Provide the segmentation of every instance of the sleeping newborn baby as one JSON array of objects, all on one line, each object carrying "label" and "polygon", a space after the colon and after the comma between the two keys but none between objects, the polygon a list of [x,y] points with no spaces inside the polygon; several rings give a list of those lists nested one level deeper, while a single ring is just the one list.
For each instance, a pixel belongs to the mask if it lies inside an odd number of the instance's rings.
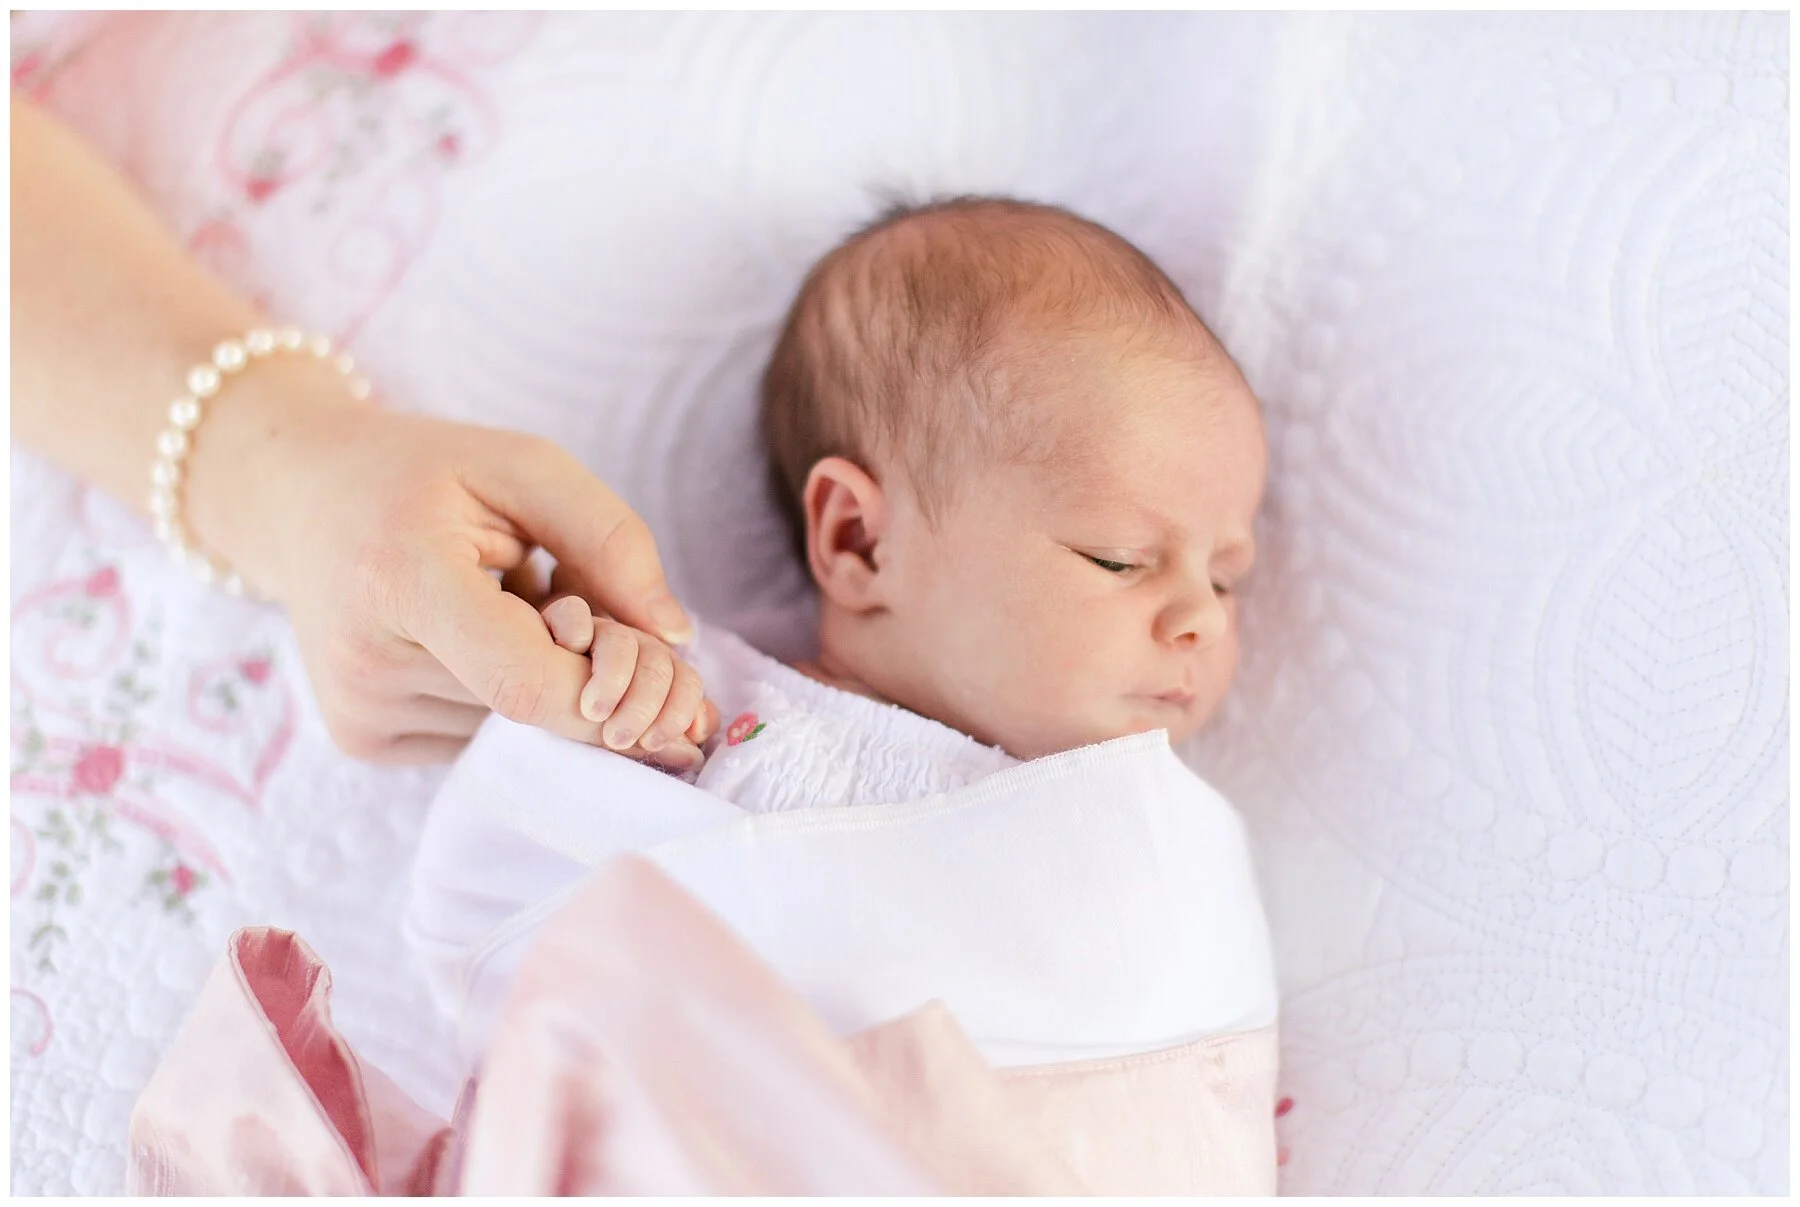
[{"label": "sleeping newborn baby", "polygon": [[578,599],[559,599],[544,614],[560,644],[595,655],[595,674],[581,701],[609,746],[657,751],[716,728],[695,680],[703,681],[727,724],[695,782],[753,812],[905,800],[958,787],[1020,761],[1157,728],[1178,742],[1208,722],[1229,687],[1237,660],[1237,589],[1254,562],[1253,527],[1267,460],[1257,402],[1233,362],[1169,278],[1118,235],[1059,209],[1000,199],[962,199],[893,211],[828,254],[811,272],[789,314],[763,382],[762,417],[777,490],[797,548],[821,594],[817,659],[787,667],[723,633],[704,629],[669,673],[656,671],[654,640],[592,616]]},{"label": "sleeping newborn baby", "polygon": [[[648,752],[679,780],[545,732],[492,717],[444,781],[420,842],[405,928],[474,1068],[509,1025],[527,1026],[546,983],[522,971],[550,918],[609,971],[577,979],[583,1007],[549,1004],[596,1027],[649,1010],[708,1020],[719,1041],[738,1032],[681,995],[679,977],[723,968],[715,955],[669,940],[668,900],[652,894],[592,913],[650,866],[714,917],[834,1034],[855,1045],[894,1111],[963,1120],[953,1132],[989,1156],[1028,1134],[1055,1184],[1111,1193],[1273,1193],[1277,998],[1267,932],[1241,819],[1169,747],[1213,716],[1236,668],[1236,592],[1249,571],[1266,455],[1257,404],[1231,360],[1164,274],[1122,238],[1056,208],[968,198],[893,212],[831,252],[812,270],[790,312],[763,382],[762,415],[776,489],[820,599],[817,657],[788,666],[706,625],[677,653],[566,598],[543,612],[557,641],[594,659],[581,704],[614,751]],[[945,1072],[973,1062],[997,1078],[983,1091]],[[654,940],[656,959],[618,954]]]}]

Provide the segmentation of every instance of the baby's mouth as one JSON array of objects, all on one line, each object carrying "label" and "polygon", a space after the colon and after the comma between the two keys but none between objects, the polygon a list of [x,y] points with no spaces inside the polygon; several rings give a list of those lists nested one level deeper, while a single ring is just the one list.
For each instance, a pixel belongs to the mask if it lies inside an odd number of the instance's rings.
[{"label": "baby's mouth", "polygon": [[1197,693],[1190,689],[1178,689],[1156,694],[1151,698],[1167,705],[1182,709],[1186,709],[1192,706],[1197,698]]}]

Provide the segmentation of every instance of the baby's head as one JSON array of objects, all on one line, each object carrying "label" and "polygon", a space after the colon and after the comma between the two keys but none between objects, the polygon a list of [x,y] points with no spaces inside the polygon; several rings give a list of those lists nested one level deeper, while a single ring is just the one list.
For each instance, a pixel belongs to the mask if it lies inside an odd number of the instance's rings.
[{"label": "baby's head", "polygon": [[892,212],[830,253],[812,270],[789,314],[764,381],[762,414],[778,493],[820,593],[820,663],[828,672],[1024,759],[1157,727],[1181,739],[1207,722],[1227,690],[1237,662],[1236,589],[1253,562],[1252,528],[1267,460],[1257,403],[1228,355],[1157,267],[1121,237],[1058,209],[1005,200],[962,199]]}]

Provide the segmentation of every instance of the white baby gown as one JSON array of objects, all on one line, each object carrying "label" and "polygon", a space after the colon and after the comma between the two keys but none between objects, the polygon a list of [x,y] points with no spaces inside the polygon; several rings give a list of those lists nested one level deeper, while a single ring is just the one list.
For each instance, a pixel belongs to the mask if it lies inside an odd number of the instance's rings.
[{"label": "white baby gown", "polygon": [[749,812],[765,813],[832,806],[875,805],[915,799],[957,789],[1018,763],[1014,758],[927,717],[821,683],[760,652],[729,632],[705,625],[682,654],[701,675],[710,699],[721,709],[722,726],[694,783]]}]

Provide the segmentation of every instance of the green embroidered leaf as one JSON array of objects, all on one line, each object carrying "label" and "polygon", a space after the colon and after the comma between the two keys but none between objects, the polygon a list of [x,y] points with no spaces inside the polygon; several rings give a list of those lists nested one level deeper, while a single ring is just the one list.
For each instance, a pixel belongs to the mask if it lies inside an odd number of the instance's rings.
[{"label": "green embroidered leaf", "polygon": [[58,889],[57,884],[46,882],[40,886],[35,895],[36,899],[43,901],[52,901],[57,897]]},{"label": "green embroidered leaf", "polygon": [[70,882],[65,890],[64,897],[65,902],[70,905],[79,905],[82,899],[82,891],[79,883]]},{"label": "green embroidered leaf", "polygon": [[756,737],[766,728],[766,723],[760,723],[743,739],[747,741]]}]

